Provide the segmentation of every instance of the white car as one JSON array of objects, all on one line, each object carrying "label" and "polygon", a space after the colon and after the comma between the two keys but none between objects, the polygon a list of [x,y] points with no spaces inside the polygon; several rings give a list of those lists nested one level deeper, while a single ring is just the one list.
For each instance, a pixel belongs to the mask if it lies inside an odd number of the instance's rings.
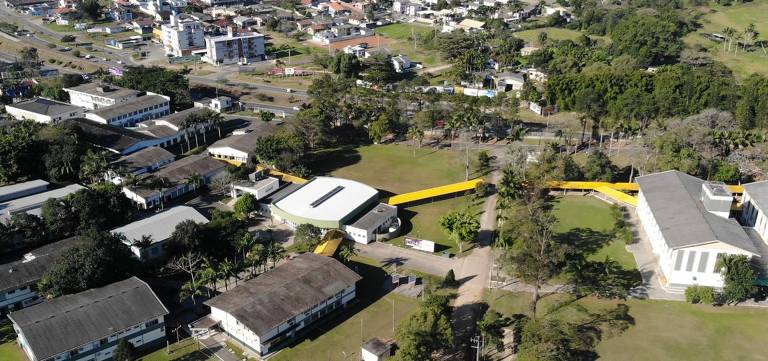
[{"label": "white car", "polygon": [[290,88],[286,88],[286,92],[289,93],[293,93],[293,90]]}]

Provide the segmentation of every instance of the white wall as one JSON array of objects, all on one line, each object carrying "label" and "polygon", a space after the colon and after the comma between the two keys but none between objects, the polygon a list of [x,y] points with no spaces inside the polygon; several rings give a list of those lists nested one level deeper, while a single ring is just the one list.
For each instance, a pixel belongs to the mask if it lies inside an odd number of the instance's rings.
[{"label": "white wall", "polygon": [[[0,299],[0,309],[4,309],[12,307],[14,311],[41,302],[41,300],[36,293],[28,286],[26,286],[3,293]],[[17,308],[14,304],[19,302],[21,302],[21,307]],[[0,312],[1,313],[9,313],[9,309],[4,312]]]},{"label": "white wall", "polygon": [[[237,161],[243,163],[247,163],[250,157],[249,153],[238,150],[231,147],[209,147],[208,152],[212,157],[217,158],[224,160],[232,160]],[[231,135],[234,136],[248,136],[246,135]]]},{"label": "white wall", "polygon": [[25,119],[32,120],[39,123],[46,124],[55,124],[61,121],[73,118],[78,118],[83,116],[83,111],[79,109],[74,111],[50,115],[34,113],[22,109],[16,108],[11,105],[5,107],[7,113],[17,120],[21,120]]},{"label": "white wall", "polygon": [[115,99],[77,91],[73,91],[68,89],[63,89],[69,94],[70,98],[69,103],[76,106],[80,106],[90,110],[100,109],[101,108],[119,103],[123,103],[129,100],[136,98],[136,96],[119,97]]},{"label": "white wall", "polygon": [[763,241],[768,242],[768,216],[763,210],[759,209],[752,200],[751,196],[746,189],[743,194],[742,201],[743,206],[741,218],[744,225],[752,227],[759,234]]}]

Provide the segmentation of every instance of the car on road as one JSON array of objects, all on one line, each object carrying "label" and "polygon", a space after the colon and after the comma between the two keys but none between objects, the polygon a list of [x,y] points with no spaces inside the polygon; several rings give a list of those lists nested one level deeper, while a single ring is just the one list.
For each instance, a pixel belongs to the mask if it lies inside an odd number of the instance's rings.
[{"label": "car on road", "polygon": [[286,88],[286,92],[289,93],[293,93],[294,91],[290,88]]}]

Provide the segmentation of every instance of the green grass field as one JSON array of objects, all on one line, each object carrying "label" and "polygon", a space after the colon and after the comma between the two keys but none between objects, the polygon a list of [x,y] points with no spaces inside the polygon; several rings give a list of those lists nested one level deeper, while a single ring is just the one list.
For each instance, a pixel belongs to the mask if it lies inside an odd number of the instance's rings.
[{"label": "green grass field", "polygon": [[[339,148],[318,153],[310,163],[309,167],[315,175],[329,175],[356,180],[390,193],[397,194],[453,183],[465,180],[464,158],[462,154],[448,150],[439,150],[424,147],[417,150],[415,159],[413,155],[413,150],[410,146],[388,145],[372,145],[355,148]],[[475,158],[470,154],[471,160]]]},{"label": "green grass field", "polygon": [[411,39],[412,35],[417,35],[426,34],[436,30],[435,28],[429,26],[410,23],[399,23],[395,24],[391,24],[379,27],[375,29],[375,32],[385,37],[393,39],[407,40]]},{"label": "green grass field", "polygon": [[[584,237],[593,237],[597,240],[603,239],[608,231],[612,228],[613,220],[608,204],[593,197],[575,195],[555,198],[552,211],[558,220],[555,231],[562,234],[580,228],[597,232],[593,233],[588,231],[584,233]],[[628,269],[636,268],[635,261],[631,253],[627,252],[623,243],[619,241],[612,241],[601,248],[589,258],[593,260],[603,260],[609,257]]]},{"label": "green grass field", "polygon": [[742,33],[750,23],[755,25],[758,34],[758,39],[764,39],[768,31],[768,23],[765,16],[768,12],[768,0],[756,0],[749,2],[739,3],[729,6],[720,6],[712,4],[707,10],[701,21],[702,27],[684,38],[685,42],[689,45],[699,44],[707,48],[714,59],[723,63],[733,70],[739,77],[744,78],[754,73],[768,75],[768,55],[759,48],[749,52],[740,51],[734,53],[735,41],[730,52],[725,49],[722,43],[711,41],[702,37],[701,33],[723,33],[724,28],[731,27]]},{"label": "green grass field", "polygon": [[[693,305],[681,302],[640,300],[632,300],[624,302],[630,306],[630,314],[635,320],[635,325],[622,334],[604,338],[597,348],[601,360],[643,361],[648,360],[664,361],[681,360],[746,360],[766,360],[765,354],[760,347],[768,328],[768,312],[760,308],[734,307],[715,307],[707,305]],[[486,299],[490,307],[506,315],[527,312],[530,301],[530,294],[494,290],[486,292]],[[594,298],[586,298],[577,302],[589,309],[597,309],[614,305],[616,301],[599,300]],[[542,309],[546,310],[566,295],[546,296],[541,303]]]},{"label": "green grass field", "polygon": [[[417,205],[399,209],[398,214],[399,218],[403,221],[403,229],[400,237],[395,238],[390,241],[393,245],[404,246],[404,237],[407,236],[434,241],[438,246],[436,252],[441,253],[445,251],[455,255],[459,254],[459,250],[458,245],[447,236],[440,227],[438,222],[441,217],[453,210],[459,210],[469,208],[470,212],[479,216],[482,206],[482,200],[476,200],[473,195],[469,195],[436,201],[431,203]],[[470,248],[470,244],[464,242],[462,251],[467,252]]]},{"label": "green grass field", "polygon": [[203,347],[198,345],[192,338],[187,338],[175,343],[170,346],[171,354],[167,353],[166,348],[162,348],[153,352],[138,358],[137,361],[172,361],[176,360],[185,361],[216,361],[219,359],[214,356],[210,357],[206,354],[198,350]]},{"label": "green grass field", "polygon": [[527,42],[525,43],[539,46],[538,35],[539,33],[543,32],[547,33],[549,39],[554,40],[576,40],[582,33],[578,31],[568,29],[560,28],[544,27],[546,28],[541,28],[522,31],[513,33],[515,36]]}]

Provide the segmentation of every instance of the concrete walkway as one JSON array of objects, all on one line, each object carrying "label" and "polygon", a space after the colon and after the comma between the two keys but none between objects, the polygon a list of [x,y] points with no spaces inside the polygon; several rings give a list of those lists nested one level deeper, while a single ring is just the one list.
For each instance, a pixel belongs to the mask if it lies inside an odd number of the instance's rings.
[{"label": "concrete walkway", "polygon": [[658,259],[652,251],[649,239],[641,225],[634,208],[628,207],[629,223],[632,224],[637,242],[631,245],[627,246],[627,250],[634,256],[638,269],[642,275],[643,284],[630,292],[631,296],[643,299],[666,300],[685,301],[685,294],[669,292],[662,287],[657,268],[658,263]]}]

